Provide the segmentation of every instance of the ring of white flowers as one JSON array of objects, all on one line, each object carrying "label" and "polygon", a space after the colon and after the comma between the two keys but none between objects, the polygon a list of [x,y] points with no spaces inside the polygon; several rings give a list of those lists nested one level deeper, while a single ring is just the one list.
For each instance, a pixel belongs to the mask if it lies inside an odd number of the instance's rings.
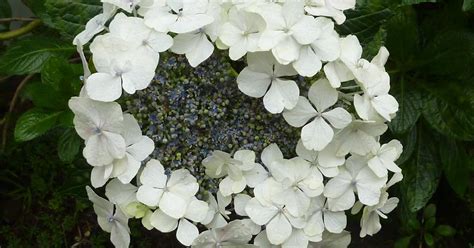
[{"label": "ring of white flowers", "polygon": [[[152,0],[103,0],[103,12],[89,21],[85,30],[73,40],[84,63],[84,86],[80,96],[71,99],[69,105],[75,115],[74,124],[78,134],[85,140],[84,157],[92,167],[91,182],[95,188],[106,185],[107,200],[99,196],[88,186],[87,191],[102,229],[111,233],[111,241],[117,247],[128,247],[130,242],[128,218],[140,218],[146,228],[169,232],[177,229],[177,238],[183,245],[197,247],[231,246],[260,247],[317,247],[328,245],[345,248],[351,241],[347,231],[345,210],[352,209],[353,215],[363,208],[360,236],[373,235],[381,229],[379,217],[383,218],[397,206],[398,198],[388,198],[387,189],[402,179],[401,170],[395,163],[402,151],[402,145],[396,139],[380,146],[379,138],[387,129],[385,122],[390,121],[398,110],[398,102],[389,94],[390,78],[384,67],[389,52],[383,47],[370,62],[362,58],[362,48],[356,36],[339,37],[333,26],[345,21],[343,10],[355,8],[355,0]],[[262,98],[265,109],[274,114],[280,113],[291,126],[302,127],[295,158],[285,159],[276,144],[269,145],[261,154],[262,165],[255,162],[255,151],[240,150],[232,154],[216,150],[202,162],[209,177],[220,178],[219,191],[204,201],[195,198],[200,186],[188,170],[179,168],[168,175],[159,161],[151,159],[143,169],[140,164],[154,151],[154,143],[149,137],[143,136],[137,121],[132,115],[123,112],[116,100],[125,92],[132,94],[147,87],[153,79],[159,60],[159,53],[168,50],[185,56],[193,68],[211,56],[215,45],[220,49],[228,49],[231,60],[237,60],[247,55],[248,66],[237,77],[238,88],[249,97]],[[297,82],[287,78],[294,76],[314,77],[322,69],[325,75],[314,82],[305,96],[301,96]],[[96,72],[91,74],[82,47],[93,39],[90,48]],[[232,202],[234,213],[243,219],[228,222]],[[210,229],[199,234],[197,222]],[[348,105],[355,107],[355,114],[347,111]],[[342,93],[353,88],[361,91]],[[137,185],[130,184],[137,175]],[[253,245],[247,243],[255,236]],[[394,173],[389,181],[389,171]]]}]

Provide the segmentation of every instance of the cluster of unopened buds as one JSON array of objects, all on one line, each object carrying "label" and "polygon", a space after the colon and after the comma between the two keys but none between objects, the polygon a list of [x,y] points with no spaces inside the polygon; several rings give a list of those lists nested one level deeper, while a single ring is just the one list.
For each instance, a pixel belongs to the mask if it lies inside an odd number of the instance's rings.
[{"label": "cluster of unopened buds", "polygon": [[[343,11],[356,7],[354,0],[103,0],[103,12],[89,21],[85,30],[74,39],[84,64],[84,86],[80,96],[71,99],[69,105],[75,115],[74,124],[77,132],[85,141],[84,156],[92,168],[91,181],[94,188],[105,186],[106,199],[99,196],[88,186],[87,192],[97,214],[100,227],[111,234],[111,241],[117,247],[129,247],[130,241],[129,218],[140,218],[144,227],[167,233],[176,230],[177,240],[185,246],[201,247],[347,247],[350,242],[350,234],[345,230],[347,222],[346,211],[356,214],[362,210],[360,236],[373,235],[381,229],[380,217],[384,218],[397,206],[398,198],[388,196],[387,190],[402,179],[401,169],[394,163],[402,153],[402,145],[396,139],[381,145],[380,137],[387,129],[387,124],[398,110],[398,102],[389,94],[390,78],[384,67],[389,55],[384,46],[370,62],[362,57],[362,47],[355,35],[341,37],[333,27],[346,21]],[[171,169],[157,160],[148,158],[155,148],[154,142],[142,133],[139,123],[116,102],[124,93],[131,94],[146,88],[154,78],[161,52],[168,51],[185,55],[190,65],[196,67],[212,55],[215,48],[227,50],[231,61],[246,58],[247,66],[238,75],[235,86],[248,97],[263,98],[263,105],[268,112],[282,116],[288,124],[301,130],[295,157],[285,158],[276,141],[260,152],[243,149],[235,151],[213,151],[201,162],[207,176],[219,181],[219,189],[201,198],[199,181],[185,168]],[[82,47],[90,42],[94,72],[90,71]],[[296,80],[298,76],[312,81],[308,92],[301,92]]]}]

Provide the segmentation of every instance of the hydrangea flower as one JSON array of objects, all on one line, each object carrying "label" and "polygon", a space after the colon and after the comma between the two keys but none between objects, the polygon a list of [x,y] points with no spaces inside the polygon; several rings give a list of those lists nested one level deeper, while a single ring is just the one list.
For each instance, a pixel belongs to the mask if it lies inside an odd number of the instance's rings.
[{"label": "hydrangea flower", "polygon": [[352,116],[344,109],[340,107],[329,110],[338,100],[338,92],[330,85],[328,80],[324,79],[320,79],[313,84],[309,90],[308,94],[309,102],[307,98],[300,96],[297,105],[292,109],[284,112],[283,116],[288,123],[295,127],[303,127],[301,133],[301,139],[303,144],[307,149],[319,151],[323,150],[332,140],[334,136],[333,128],[339,129],[343,129],[352,122]]},{"label": "hydrangea flower", "polygon": [[79,45],[81,46],[87,44],[96,35],[105,30],[105,26],[107,22],[115,13],[117,9],[113,4],[103,3],[103,12],[95,16],[86,23],[85,29],[74,38],[73,43],[75,45]]},{"label": "hydrangea flower", "polygon": [[177,170],[172,172],[169,178],[165,173],[164,169],[160,162],[156,160],[150,160],[147,164],[140,177],[140,180],[142,184],[139,188],[137,194],[137,199],[141,202],[149,206],[159,206],[160,210],[171,217],[177,219],[183,217],[187,210],[189,200],[197,193],[199,186],[195,178],[190,174],[188,170],[183,169]]},{"label": "hydrangea flower", "polygon": [[203,164],[206,168],[206,174],[213,178],[217,178],[226,177],[219,183],[219,192],[225,197],[234,194],[242,192],[246,186],[254,187],[267,178],[267,171],[259,164],[255,162],[255,154],[253,151],[245,150],[239,150],[234,155],[232,160],[230,154],[220,151],[214,151],[210,157],[206,158],[203,162]]},{"label": "hydrangea flower", "polygon": [[402,152],[403,148],[402,144],[397,140],[393,140],[385,144],[384,143],[381,147],[378,143],[373,152],[373,157],[368,161],[368,165],[377,176],[382,177],[387,176],[388,170],[397,173],[401,173],[401,169],[394,163],[400,156]]},{"label": "hydrangea flower", "polygon": [[209,205],[209,210],[206,218],[201,222],[209,228],[219,228],[223,227],[227,225],[227,221],[231,212],[225,209],[230,204],[232,200],[232,196],[224,197],[219,191],[216,193],[217,197],[215,197],[211,194],[209,194],[207,202]]},{"label": "hydrangea flower", "polygon": [[87,98],[75,97],[69,101],[69,107],[75,114],[73,122],[76,130],[80,137],[85,140],[85,146],[83,154],[89,164],[93,166],[104,166],[110,164],[116,159],[122,159],[126,153],[126,145],[124,137],[120,134],[123,132],[123,115],[120,105],[116,103],[106,103],[95,101]]},{"label": "hydrangea flower", "polygon": [[238,76],[237,81],[239,89],[246,95],[256,98],[264,97],[263,100],[265,108],[270,112],[275,114],[280,113],[285,109],[291,109],[295,107],[298,101],[299,89],[295,81],[284,79],[282,77],[293,76],[298,73],[289,65],[280,65],[271,54],[266,52],[260,52],[256,53],[250,53],[247,55],[248,65]]},{"label": "hydrangea flower", "polygon": [[202,232],[195,240],[192,245],[193,248],[197,248],[220,247],[224,248],[227,247],[247,247],[245,248],[257,247],[248,244],[251,239],[255,233],[251,231],[253,227],[249,221],[244,219],[245,220],[235,220],[226,225],[222,227],[215,228]]},{"label": "hydrangea flower", "polygon": [[346,18],[343,12],[344,10],[353,9],[356,4],[356,0],[307,0],[305,10],[309,13],[316,16],[324,16],[331,17],[335,20],[337,24],[342,24],[346,19]]},{"label": "hydrangea flower", "polygon": [[326,230],[332,233],[340,233],[345,229],[347,222],[346,214],[342,211],[331,211],[328,206],[325,196],[319,196],[312,199],[309,211],[307,223],[303,230],[304,230],[305,234],[312,237],[319,236],[321,241],[324,230]]},{"label": "hydrangea flower", "polygon": [[296,147],[296,152],[299,157],[307,161],[313,166],[317,168],[324,176],[328,177],[332,177],[336,176],[339,172],[338,167],[345,163],[345,156],[337,156],[334,143],[330,144],[325,148],[321,151],[310,150],[306,149],[301,140],[300,139]]},{"label": "hydrangea flower", "polygon": [[115,247],[128,247],[130,242],[130,230],[128,226],[128,219],[123,212],[112,203],[103,198],[98,196],[91,188],[87,186],[86,188],[88,197],[93,204],[94,210],[97,215],[97,220],[101,228],[105,231],[111,233],[110,239]]}]

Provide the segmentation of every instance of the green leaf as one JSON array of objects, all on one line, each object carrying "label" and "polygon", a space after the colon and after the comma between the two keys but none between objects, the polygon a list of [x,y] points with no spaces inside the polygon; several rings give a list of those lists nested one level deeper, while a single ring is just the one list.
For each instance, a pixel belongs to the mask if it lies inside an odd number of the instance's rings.
[{"label": "green leaf", "polygon": [[441,163],[443,170],[445,176],[448,182],[451,187],[460,197],[464,197],[465,193],[468,188],[470,180],[470,172],[468,155],[462,146],[458,145],[456,141],[451,139],[447,139],[440,143],[439,152],[440,153]]},{"label": "green leaf", "polygon": [[417,130],[415,125],[410,131],[405,134],[400,136],[396,136],[402,144],[403,146],[403,151],[401,155],[397,161],[395,162],[399,165],[402,165],[408,161],[415,151],[417,143]]},{"label": "green leaf", "polygon": [[78,95],[82,84],[80,77],[83,73],[81,64],[70,64],[65,58],[59,57],[50,57],[45,63],[41,71],[41,78],[43,83],[50,86],[67,97],[68,99],[73,96]]},{"label": "green leaf", "polygon": [[[7,18],[11,17],[12,11],[11,13],[11,8],[9,3],[8,0],[0,0],[0,18]],[[8,24],[0,24],[0,31],[4,31],[8,29],[9,28]]]},{"label": "green leaf", "polygon": [[394,248],[409,248],[410,246],[411,241],[413,237],[412,235],[405,237],[397,240],[394,245]]},{"label": "green leaf", "polygon": [[53,128],[56,122],[58,117],[62,112],[48,112],[35,108],[23,114],[17,121],[14,133],[15,140],[19,142],[28,141],[40,136],[48,131]]},{"label": "green leaf", "polygon": [[352,34],[357,36],[359,40],[364,46],[370,43],[373,39],[375,35],[379,32],[381,27],[393,14],[392,10],[383,3],[383,1],[367,1],[367,2],[359,4],[357,8],[353,10],[346,11],[346,15],[347,19],[343,24],[336,27],[339,34],[343,35],[347,35]]},{"label": "green leaf", "polygon": [[433,247],[434,245],[434,239],[432,235],[433,234],[431,234],[427,232],[425,232],[424,237],[425,242],[429,247]]},{"label": "green leaf", "polygon": [[464,0],[462,8],[465,11],[470,11],[474,10],[474,0]]},{"label": "green leaf", "polygon": [[29,84],[25,89],[25,94],[27,98],[31,100],[36,107],[47,109],[58,110],[62,110],[67,109],[67,105],[68,99],[53,88],[49,85],[44,84],[40,82],[35,82]]},{"label": "green leaf", "polygon": [[402,5],[410,5],[422,3],[435,3],[438,1],[436,0],[402,0]]},{"label": "green leaf", "polygon": [[407,6],[398,8],[394,15],[387,24],[387,38],[386,45],[390,53],[390,59],[395,61],[399,71],[405,71],[410,68],[413,59],[419,51],[419,34],[416,13],[412,6]]},{"label": "green leaf", "polygon": [[68,45],[53,39],[39,36],[31,36],[13,43],[9,46],[4,54],[0,58],[0,74],[7,74],[20,75],[39,72],[42,68],[44,64],[50,57],[55,56],[68,57],[75,52],[75,48],[71,45]]},{"label": "green leaf", "polygon": [[425,219],[428,219],[432,217],[435,217],[436,213],[436,205],[432,204],[430,204],[425,207],[424,212],[423,214]]},{"label": "green leaf", "polygon": [[456,231],[454,228],[448,225],[438,225],[436,229],[436,233],[442,236],[449,237],[451,237],[455,235]]},{"label": "green leaf", "polygon": [[74,129],[67,129],[60,137],[58,141],[58,148],[57,146],[58,154],[59,158],[64,162],[72,162],[78,153],[80,148],[81,143],[81,139],[80,138],[77,134]]},{"label": "green leaf", "polygon": [[435,227],[436,223],[436,219],[435,217],[431,217],[425,221],[425,230],[430,230]]},{"label": "green leaf", "polygon": [[[398,100],[399,104],[399,110],[396,116],[389,124],[390,129],[393,133],[398,134],[406,133],[408,131],[415,125],[419,118],[421,114],[422,104],[423,106],[421,96],[419,92],[409,85],[405,85],[404,89],[400,92],[394,93],[394,97]],[[402,84],[405,82],[401,82]]]},{"label": "green leaf", "polygon": [[85,24],[94,16],[101,12],[102,8],[100,1],[94,0],[29,0],[30,4],[35,12],[43,21],[46,25],[54,29],[58,30],[65,39],[70,40],[85,28]]},{"label": "green leaf", "polygon": [[[445,87],[446,93],[454,96],[459,103],[455,104],[449,99],[432,95],[427,96],[427,100],[423,107],[423,115],[430,125],[432,127],[437,131],[445,135],[456,139],[469,141],[474,139],[474,91],[470,92],[466,89],[467,92],[461,93],[455,93],[447,87]],[[453,82],[450,86],[456,86]]]},{"label": "green leaf", "polygon": [[403,165],[404,175],[404,180],[401,182],[402,196],[406,202],[409,210],[415,212],[423,208],[430,199],[438,187],[441,171],[439,164],[439,160],[436,154],[436,150],[434,146],[433,138],[423,130],[418,129],[418,142],[415,156]]}]

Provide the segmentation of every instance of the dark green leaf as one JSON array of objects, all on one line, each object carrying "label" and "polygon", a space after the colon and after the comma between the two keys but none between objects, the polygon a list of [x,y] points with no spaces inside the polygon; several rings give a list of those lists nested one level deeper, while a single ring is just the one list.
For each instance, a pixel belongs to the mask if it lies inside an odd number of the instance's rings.
[{"label": "dark green leaf", "polygon": [[474,10],[474,0],[464,0],[462,9],[465,11],[469,11]]},{"label": "dark green leaf", "polygon": [[402,4],[405,5],[410,5],[422,3],[434,3],[438,1],[436,0],[402,0]]},{"label": "dark green leaf", "polygon": [[456,232],[456,230],[452,227],[448,225],[438,225],[436,229],[436,233],[442,236],[449,237],[454,236]]},{"label": "dark green leaf", "polygon": [[83,73],[82,70],[82,66],[78,64],[70,64],[65,58],[57,57],[52,57],[47,60],[41,72],[41,78],[43,83],[49,85],[67,97],[68,99],[73,96],[78,94],[82,85],[80,77]]},{"label": "dark green leaf", "polygon": [[77,134],[74,129],[67,129],[60,137],[58,141],[58,149],[57,147],[59,159],[60,158],[63,162],[72,162],[78,153],[80,148],[81,143],[81,139],[80,138]]},{"label": "dark green leaf", "polygon": [[436,219],[435,217],[432,217],[428,218],[425,222],[425,230],[429,230],[433,228],[434,228],[434,227],[436,224]]},{"label": "dark green leaf", "polygon": [[39,72],[42,68],[44,64],[50,57],[55,56],[68,57],[76,50],[72,45],[68,45],[49,38],[38,36],[32,36],[18,41],[11,44],[6,51],[0,58],[0,73],[5,74],[9,74],[20,75]]},{"label": "dark green leaf", "polygon": [[365,45],[369,44],[373,39],[376,33],[380,31],[381,25],[385,23],[393,14],[389,7],[385,6],[384,1],[368,1],[358,5],[358,7],[354,10],[347,11],[346,14],[347,20],[341,25],[337,27],[337,31],[342,35],[347,35],[352,34],[357,36],[362,44]]},{"label": "dark green leaf", "polygon": [[[455,96],[461,104],[454,104],[448,99],[439,97],[432,95],[428,96],[423,108],[423,116],[434,129],[443,134],[456,139],[463,140],[474,140],[474,103],[474,92],[465,92],[465,94],[455,94]],[[445,88],[447,94],[452,94],[452,92]],[[460,98],[466,98],[464,100]]]},{"label": "dark green leaf", "polygon": [[53,127],[54,127],[58,117],[62,112],[48,112],[38,109],[32,109],[21,116],[17,121],[14,133],[15,140],[20,142],[27,141],[31,140],[45,133]]},{"label": "dark green leaf", "polygon": [[469,161],[468,156],[462,146],[459,146],[456,141],[451,139],[447,139],[440,143],[439,149],[442,167],[445,176],[452,189],[461,197],[463,197],[469,185],[470,178],[470,174]]},{"label": "dark green leaf", "polygon": [[25,90],[26,97],[30,99],[36,107],[47,109],[62,110],[67,108],[67,104],[68,98],[62,95],[56,90],[49,85],[46,85],[40,82],[36,82],[28,85]]},{"label": "dark green leaf", "polygon": [[[94,0],[29,0],[34,7],[35,12],[43,21],[46,25],[59,31],[64,38],[70,40],[85,28],[85,24],[94,16],[101,12],[102,8],[100,1]],[[41,7],[37,2],[41,2]]]},{"label": "dark green leaf", "polygon": [[406,7],[402,7],[397,10],[394,15],[387,24],[387,38],[386,45],[390,52],[390,59],[396,61],[399,71],[403,71],[408,70],[411,66],[412,60],[418,52],[419,34],[417,23],[416,14],[414,10],[410,5]]},{"label": "dark green leaf", "polygon": [[410,235],[410,236],[405,237],[397,240],[394,245],[394,248],[408,248],[410,247],[410,243],[413,237],[413,236]]},{"label": "dark green leaf", "polygon": [[435,216],[436,214],[436,205],[432,204],[430,204],[426,206],[424,210],[424,218],[427,219]]},{"label": "dark green leaf", "polygon": [[70,109],[67,109],[60,114],[58,118],[58,124],[63,127],[69,128],[74,126],[73,123],[74,114],[73,113]]},{"label": "dark green leaf", "polygon": [[411,129],[416,123],[421,114],[422,100],[419,92],[408,85],[404,85],[406,86],[399,92],[393,94],[399,103],[399,110],[396,116],[389,124],[390,129],[393,133],[398,134],[405,133]]},{"label": "dark green leaf", "polygon": [[434,245],[434,239],[432,235],[433,234],[431,234],[427,232],[425,232],[424,237],[425,242],[429,247],[433,247]]},{"label": "dark green leaf", "polygon": [[418,130],[418,142],[415,157],[414,155],[403,167],[405,179],[401,182],[402,196],[406,202],[409,210],[415,212],[423,208],[431,198],[438,186],[441,171],[438,157],[436,156],[437,152],[434,146],[433,137],[430,137],[425,130]]},{"label": "dark green leaf", "polygon": [[399,139],[403,146],[403,151],[401,155],[397,161],[395,162],[399,165],[401,165],[408,161],[413,154],[415,150],[417,142],[417,130],[415,125],[410,131],[403,135],[396,137]]}]

